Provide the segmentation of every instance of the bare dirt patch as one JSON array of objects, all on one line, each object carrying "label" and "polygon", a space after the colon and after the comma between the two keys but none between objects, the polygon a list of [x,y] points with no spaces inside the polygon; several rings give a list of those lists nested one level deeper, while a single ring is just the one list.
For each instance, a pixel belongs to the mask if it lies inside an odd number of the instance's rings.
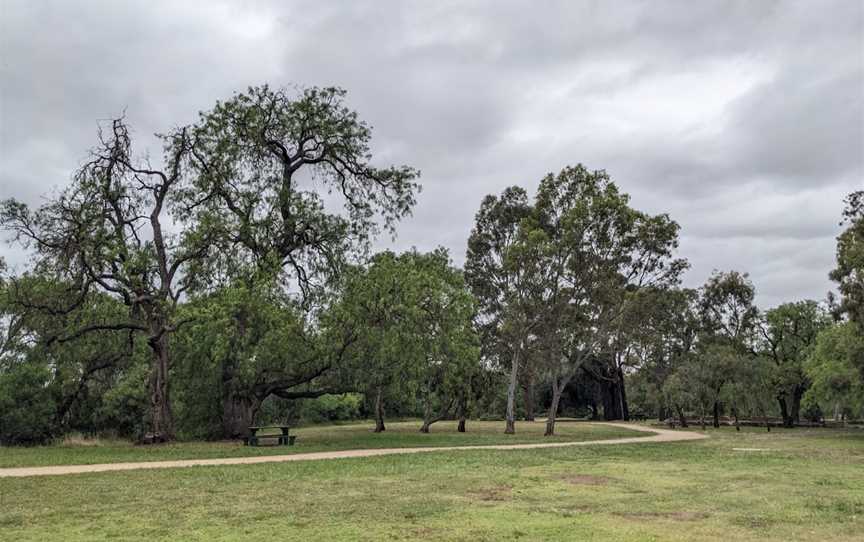
[{"label": "bare dirt patch", "polygon": [[467,496],[473,500],[476,500],[486,502],[498,502],[512,500],[512,487],[507,485],[501,485],[492,487],[472,490],[467,492]]},{"label": "bare dirt patch", "polygon": [[708,518],[710,514],[702,512],[677,511],[675,512],[639,512],[615,513],[617,516],[633,520],[656,519],[667,519],[675,521],[695,521]]},{"label": "bare dirt patch", "polygon": [[578,485],[604,486],[609,484],[615,480],[609,477],[590,475],[566,475],[560,478],[563,481],[571,484]]}]

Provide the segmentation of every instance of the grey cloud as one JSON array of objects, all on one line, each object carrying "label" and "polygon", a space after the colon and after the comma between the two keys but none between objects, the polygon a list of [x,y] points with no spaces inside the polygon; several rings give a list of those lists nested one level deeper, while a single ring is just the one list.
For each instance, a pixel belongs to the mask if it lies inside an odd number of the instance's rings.
[{"label": "grey cloud", "polygon": [[[196,112],[249,85],[338,85],[349,89],[349,101],[374,128],[375,159],[382,163],[407,163],[422,169],[424,189],[413,216],[401,225],[396,243],[381,238],[378,247],[448,247],[459,263],[482,196],[516,183],[533,190],[543,174],[576,162],[608,170],[640,209],[669,213],[683,225],[681,253],[694,263],[685,281],[698,286],[713,268],[750,271],[764,305],[804,297],[821,297],[828,288],[842,195],[864,185],[864,6],[855,2],[693,2],[678,0],[659,2],[378,2],[323,3],[311,1],[209,2],[25,2],[0,2],[0,198],[15,196],[33,203],[53,185],[62,185],[93,143],[97,121],[125,111],[143,150],[158,151],[148,134],[193,120]],[[19,262],[22,254],[3,245],[0,255]]]}]

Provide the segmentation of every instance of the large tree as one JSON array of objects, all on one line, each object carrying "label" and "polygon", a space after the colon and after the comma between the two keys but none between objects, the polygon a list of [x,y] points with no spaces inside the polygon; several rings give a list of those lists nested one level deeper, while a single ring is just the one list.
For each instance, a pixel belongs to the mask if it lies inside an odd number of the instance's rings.
[{"label": "large tree", "polygon": [[552,338],[546,341],[548,368],[552,384],[552,400],[547,419],[546,435],[553,435],[560,396],[588,358],[612,360],[612,377],[617,384],[619,402],[623,404],[623,362],[615,340],[628,323],[625,314],[639,288],[659,288],[676,284],[687,262],[672,258],[677,247],[679,226],[666,215],[650,215],[632,208],[628,196],[620,191],[604,170],[591,171],[580,164],[547,176],[541,181],[536,198],[534,222],[525,221],[523,227],[534,228],[536,232],[520,237],[534,246],[541,272],[534,275],[538,283],[533,286],[546,306],[544,324],[538,332]]},{"label": "large tree", "polygon": [[[217,237],[219,250],[197,272],[196,290],[205,291],[217,284],[242,284],[247,292],[256,288],[255,283],[278,281],[287,291],[300,292],[304,309],[314,309],[326,287],[337,278],[353,257],[365,254],[370,241],[382,226],[393,234],[396,221],[411,212],[419,186],[416,182],[418,172],[407,166],[380,168],[370,163],[371,128],[344,103],[346,92],[338,88],[310,88],[296,94],[266,86],[249,88],[203,113],[190,130],[196,142],[188,161],[194,189],[186,194],[186,202],[196,210],[185,218],[192,225]],[[222,384],[226,397],[247,395],[239,361],[231,356],[223,357]],[[283,363],[302,361],[303,354],[286,351],[299,343],[285,338]],[[263,387],[285,395],[284,381],[275,373],[272,381],[260,383]],[[235,312],[233,320],[227,323],[236,335],[246,332],[241,312]]]},{"label": "large tree", "polygon": [[465,277],[478,302],[478,321],[483,341],[483,355],[498,366],[509,369],[506,409],[506,434],[515,433],[516,399],[520,364],[524,363],[529,340],[539,323],[542,308],[531,287],[536,266],[529,266],[520,236],[524,234],[520,225],[533,213],[526,191],[519,187],[509,187],[499,196],[488,195],[483,201],[475,219],[475,225],[469,238],[465,266]]},{"label": "large tree", "polygon": [[154,166],[146,159],[136,159],[133,154],[130,133],[123,119],[115,119],[99,137],[99,145],[93,149],[91,158],[76,172],[70,185],[35,210],[16,200],[5,200],[0,207],[0,224],[25,246],[35,252],[34,272],[57,281],[73,285],[77,293],[61,311],[71,312],[87,299],[90,292],[98,291],[120,300],[127,308],[125,315],[66,329],[59,340],[64,341],[108,330],[131,330],[144,336],[152,353],[148,391],[150,405],[148,425],[154,439],[169,440],[174,437],[174,424],[170,398],[169,372],[171,360],[169,338],[181,323],[175,319],[176,305],[189,284],[189,267],[207,256],[213,237],[207,230],[180,229],[173,234],[169,232],[170,212],[178,219],[197,208],[198,203],[180,204],[181,196],[187,189],[183,166],[190,154],[193,142],[188,130],[180,129],[162,137],[166,149],[162,167]]}]

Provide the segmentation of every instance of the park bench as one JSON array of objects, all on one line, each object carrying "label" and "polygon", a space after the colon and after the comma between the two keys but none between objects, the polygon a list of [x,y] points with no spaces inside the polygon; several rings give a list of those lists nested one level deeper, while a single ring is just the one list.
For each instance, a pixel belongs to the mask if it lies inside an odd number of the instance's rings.
[{"label": "park bench", "polygon": [[[244,444],[248,446],[258,446],[260,443],[260,439],[269,438],[273,438],[277,439],[277,445],[286,445],[290,446],[294,444],[296,437],[295,435],[289,435],[290,426],[273,425],[275,426],[255,426],[249,427],[250,435],[244,439]],[[282,432],[280,434],[264,435],[259,435],[257,432],[269,429],[278,429]]]}]

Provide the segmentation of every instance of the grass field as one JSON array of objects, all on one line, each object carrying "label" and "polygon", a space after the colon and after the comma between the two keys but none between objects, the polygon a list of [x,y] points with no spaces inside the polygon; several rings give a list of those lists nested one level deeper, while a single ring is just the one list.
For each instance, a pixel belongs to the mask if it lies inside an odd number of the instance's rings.
[{"label": "grass field", "polygon": [[604,540],[862,540],[864,531],[864,430],[776,430],[746,429],[740,433],[727,428],[709,431],[710,440],[515,451],[449,452],[327,461],[121,472],[32,478],[0,479],[0,533],[10,540],[87,540],[130,539],[169,540]]},{"label": "grass field", "polygon": [[239,441],[209,442],[182,442],[162,445],[140,446],[127,441],[115,440],[74,441],[51,446],[29,447],[0,447],[0,468],[11,467],[106,463],[115,462],[146,461],[252,456],[354,449],[437,446],[460,446],[558,441],[581,441],[640,436],[644,433],[617,427],[579,423],[558,423],[558,434],[551,439],[543,437],[543,423],[524,424],[517,435],[504,435],[502,422],[469,421],[467,433],[456,432],[456,422],[443,421],[433,425],[429,434],[419,434],[419,421],[389,423],[384,434],[372,433],[373,423],[309,427],[290,430],[298,436],[295,446],[272,446],[246,447]]}]

